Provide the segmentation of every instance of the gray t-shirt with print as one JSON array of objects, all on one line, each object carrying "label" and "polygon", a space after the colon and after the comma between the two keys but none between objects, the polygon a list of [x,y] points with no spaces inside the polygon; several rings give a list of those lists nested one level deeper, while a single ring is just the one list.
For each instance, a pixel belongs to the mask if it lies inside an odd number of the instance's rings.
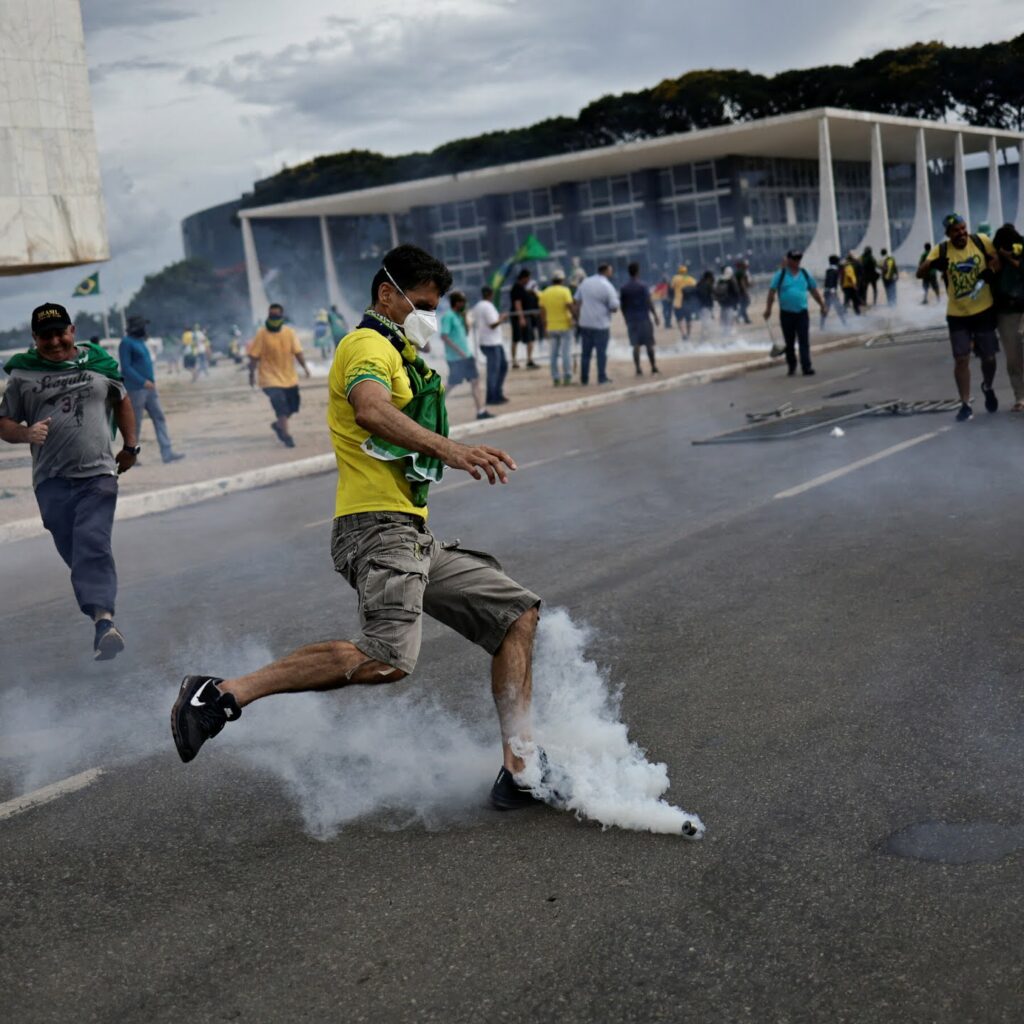
[{"label": "gray t-shirt with print", "polygon": [[33,464],[33,488],[52,477],[85,478],[101,475],[116,475],[117,469],[111,446],[112,434],[111,423],[112,403],[125,396],[125,386],[96,372],[78,367],[55,367],[54,371],[14,369],[7,383],[7,389],[0,402],[0,415],[28,425],[50,418],[49,433],[43,445],[30,445]]}]

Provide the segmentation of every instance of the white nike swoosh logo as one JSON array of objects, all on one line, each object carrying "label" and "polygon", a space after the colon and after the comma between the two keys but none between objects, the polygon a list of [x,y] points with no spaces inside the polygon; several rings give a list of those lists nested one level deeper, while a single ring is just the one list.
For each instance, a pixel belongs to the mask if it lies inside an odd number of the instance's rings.
[{"label": "white nike swoosh logo", "polygon": [[197,692],[191,698],[190,704],[195,707],[199,707],[204,706],[204,702],[198,699],[206,687],[210,685],[210,680],[206,680]]}]

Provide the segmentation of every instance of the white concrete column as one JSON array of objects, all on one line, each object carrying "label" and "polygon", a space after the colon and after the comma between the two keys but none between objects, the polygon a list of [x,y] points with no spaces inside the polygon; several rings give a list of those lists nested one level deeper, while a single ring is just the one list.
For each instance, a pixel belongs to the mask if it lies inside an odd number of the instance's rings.
[{"label": "white concrete column", "polygon": [[991,225],[993,234],[1004,222],[998,163],[998,152],[996,140],[993,136],[989,141],[988,153],[989,157],[987,222]]},{"label": "white concrete column", "polygon": [[915,211],[911,227],[906,237],[894,254],[898,264],[904,267],[917,268],[925,242],[934,242],[933,234],[934,230],[928,171],[927,150],[924,130],[919,127],[916,131],[915,156]]},{"label": "white concrete column", "polygon": [[804,266],[813,274],[821,276],[828,264],[828,255],[841,253],[829,130],[828,117],[820,117],[818,124],[819,164],[819,214],[815,233],[804,254]]},{"label": "white concrete column", "polygon": [[1024,224],[1024,172],[1024,140],[1022,140],[1019,145],[1017,169],[1018,179],[1018,192],[1016,217],[1014,222],[1019,232]]},{"label": "white concrete column", "polygon": [[964,218],[971,228],[967,185],[964,160],[963,138],[961,133],[957,132],[954,139],[954,210]]},{"label": "white concrete column", "polygon": [[250,219],[242,212],[240,216],[248,288],[251,308],[252,324],[258,324],[265,318],[268,305],[268,299],[264,288],[263,281],[251,226]]},{"label": "white concrete column", "polygon": [[890,225],[888,212],[880,126],[877,122],[872,125],[871,140],[871,198],[869,219],[864,235],[856,249],[859,253],[865,246],[871,246],[877,258],[880,248],[891,249]]},{"label": "white concrete column", "polygon": [[320,216],[319,220],[323,255],[326,289],[329,305],[335,305],[340,311],[341,295],[334,261],[329,228],[326,216]]},{"label": "white concrete column", "polygon": [[332,249],[330,232],[326,216],[319,217],[323,252],[326,286],[329,304],[335,307],[349,325],[352,328],[361,319],[361,315],[347,302],[340,288]]},{"label": "white concrete column", "polygon": [[399,244],[396,219],[394,213],[388,213],[388,219],[391,241],[391,247],[395,249]]}]

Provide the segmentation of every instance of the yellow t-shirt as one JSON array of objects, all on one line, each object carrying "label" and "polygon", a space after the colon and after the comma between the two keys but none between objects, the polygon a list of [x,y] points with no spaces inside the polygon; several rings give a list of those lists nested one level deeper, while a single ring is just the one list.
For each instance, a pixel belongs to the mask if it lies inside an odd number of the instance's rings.
[{"label": "yellow t-shirt", "polygon": [[573,297],[569,288],[561,284],[552,284],[540,292],[538,299],[545,312],[547,331],[565,331],[571,329],[572,323],[570,308],[573,302]]},{"label": "yellow t-shirt", "polygon": [[676,273],[671,280],[671,285],[673,292],[673,306],[676,310],[683,307],[683,293],[685,288],[696,286],[696,280],[689,274]]},{"label": "yellow t-shirt", "polygon": [[360,446],[371,435],[356,423],[354,409],[347,398],[352,389],[364,380],[373,380],[389,389],[392,404],[399,409],[405,408],[414,395],[400,355],[392,344],[375,330],[362,327],[347,334],[337,346],[328,379],[329,388],[327,417],[338,468],[335,516],[364,512],[386,511],[411,513],[426,518],[428,509],[412,504],[410,483],[404,478],[403,461],[381,461],[364,452]]},{"label": "yellow t-shirt", "polygon": [[[986,281],[976,296],[972,297],[972,293],[982,271],[986,269],[987,256],[996,254],[991,242],[985,234],[978,234],[985,252],[980,251],[969,236],[965,248],[959,249],[947,240],[946,247],[946,256],[949,266],[946,274],[947,286],[947,315],[958,317],[971,316],[989,309],[993,303],[991,288]],[[926,257],[931,261],[940,257],[940,245],[935,245]]]},{"label": "yellow t-shirt", "polygon": [[294,356],[303,352],[301,345],[293,329],[284,325],[278,332],[271,332],[264,326],[259,329],[249,347],[249,355],[259,360],[258,373],[258,383],[261,388],[276,387],[290,388],[298,386],[298,378]]}]

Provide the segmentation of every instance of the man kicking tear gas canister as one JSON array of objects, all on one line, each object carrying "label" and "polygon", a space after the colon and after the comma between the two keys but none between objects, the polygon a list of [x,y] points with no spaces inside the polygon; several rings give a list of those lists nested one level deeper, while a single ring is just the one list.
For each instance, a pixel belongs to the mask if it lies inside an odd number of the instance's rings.
[{"label": "man kicking tear gas canister", "polygon": [[371,284],[371,303],[358,327],[339,342],[329,376],[328,420],[339,472],[331,544],[334,567],[358,593],[361,631],[354,639],[312,643],[251,674],[228,679],[203,675],[186,675],[171,714],[172,734],[181,758],[187,762],[250,702],[272,694],[395,682],[412,673],[419,652],[424,611],[492,654],[492,689],[501,729],[504,762],[490,794],[493,806],[506,811],[538,802],[514,777],[527,767],[519,754],[530,741],[532,658],[540,598],[508,577],[490,555],[438,542],[427,526],[427,490],[447,466],[504,485],[516,464],[508,453],[485,445],[462,445],[449,439],[443,384],[418,353],[437,332],[435,309],[453,282],[447,267],[416,246],[402,245],[387,253]]}]

